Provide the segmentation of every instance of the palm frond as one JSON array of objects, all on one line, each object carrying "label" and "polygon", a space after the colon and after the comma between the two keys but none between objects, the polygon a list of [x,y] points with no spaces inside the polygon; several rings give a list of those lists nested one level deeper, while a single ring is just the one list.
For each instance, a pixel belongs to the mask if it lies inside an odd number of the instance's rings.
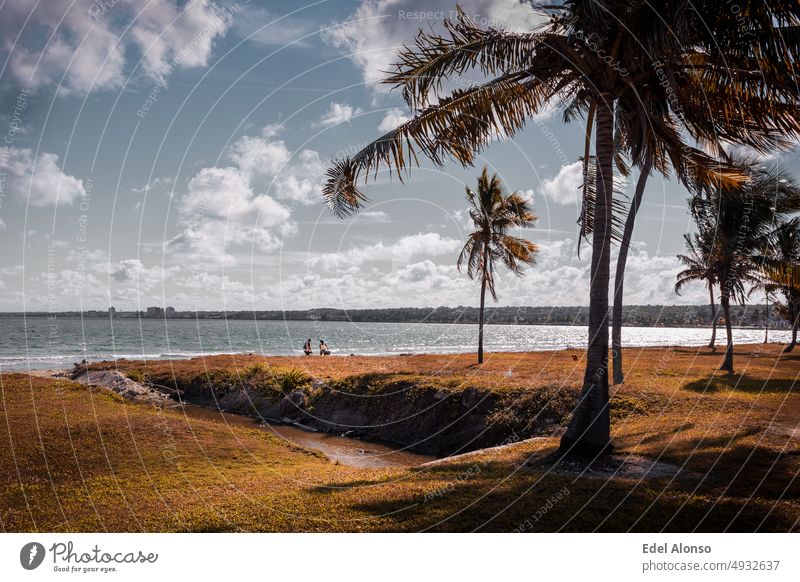
[{"label": "palm frond", "polygon": [[323,192],[325,200],[337,216],[343,217],[357,210],[368,199],[356,186],[362,174],[366,176],[384,166],[391,172],[396,171],[400,180],[411,164],[418,164],[417,150],[421,151],[436,165],[441,167],[447,159],[453,159],[465,166],[471,165],[477,152],[494,137],[514,135],[539,108],[548,95],[547,87],[521,74],[510,74],[475,88],[455,91],[451,97],[427,108],[408,121],[366,146],[353,156],[336,160],[328,170]]}]

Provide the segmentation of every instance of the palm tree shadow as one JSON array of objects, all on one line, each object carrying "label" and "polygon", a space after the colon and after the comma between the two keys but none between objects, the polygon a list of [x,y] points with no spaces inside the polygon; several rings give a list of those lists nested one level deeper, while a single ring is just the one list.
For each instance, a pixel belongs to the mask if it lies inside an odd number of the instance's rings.
[{"label": "palm tree shadow", "polygon": [[[417,476],[414,488],[390,491],[385,495],[358,496],[350,502],[353,510],[368,514],[381,522],[382,531],[492,532],[513,531],[519,532],[656,531],[786,531],[792,528],[793,519],[778,512],[767,513],[763,505],[739,499],[718,503],[685,502],[686,496],[693,493],[689,483],[678,485],[662,481],[650,481],[645,485],[629,479],[575,477],[567,474],[547,474],[525,470],[507,480],[507,471],[484,471],[470,476],[447,469],[437,475]],[[788,467],[767,475],[781,478],[762,497],[777,499],[785,489]],[[751,490],[752,479],[741,483],[727,479],[731,485],[728,495]],[[765,457],[759,467],[770,460]],[[727,473],[719,479],[725,483]],[[668,487],[671,493],[664,495]]]},{"label": "palm tree shadow", "polygon": [[720,374],[710,376],[685,383],[682,388],[695,393],[702,394],[730,391],[748,393],[788,393],[798,389],[797,381],[792,379],[770,379],[766,380],[750,376],[746,374]]}]

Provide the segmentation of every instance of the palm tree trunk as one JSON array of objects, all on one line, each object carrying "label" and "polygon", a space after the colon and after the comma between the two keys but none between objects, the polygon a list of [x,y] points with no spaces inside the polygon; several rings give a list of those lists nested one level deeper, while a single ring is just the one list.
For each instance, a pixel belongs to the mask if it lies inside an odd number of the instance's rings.
[{"label": "palm tree trunk", "polygon": [[733,344],[729,297],[728,298],[724,292],[721,295],[720,300],[723,310],[726,328],[727,344],[724,360],[721,369],[731,374],[734,374],[733,361]]},{"label": "palm tree trunk", "polygon": [[[483,350],[484,317],[485,295],[487,283],[486,279],[486,275],[485,271],[482,277],[480,301],[479,322],[478,349],[478,364],[482,364],[484,355]],[[484,269],[486,268],[486,264],[484,262]]]},{"label": "palm tree trunk", "polygon": [[791,336],[791,340],[789,344],[784,348],[783,352],[791,352],[794,348],[797,342],[798,325],[800,318],[800,310],[797,305],[793,302],[789,303],[790,311],[792,318]]},{"label": "palm tree trunk", "polygon": [[714,300],[714,295],[713,284],[709,284],[709,292],[711,312],[712,328],[712,333],[710,341],[708,347],[715,351],[716,346],[717,318],[717,311]]},{"label": "palm tree trunk", "polygon": [[581,395],[569,425],[561,440],[560,449],[563,454],[594,457],[610,451],[609,387],[608,383],[609,313],[608,297],[610,273],[611,229],[613,186],[613,124],[612,101],[602,95],[597,105],[596,122],[596,153],[597,177],[592,246],[587,362]]},{"label": "palm tree trunk", "polygon": [[638,179],[634,195],[624,228],[622,240],[617,259],[615,277],[615,290],[612,317],[612,348],[613,384],[620,384],[624,382],[621,333],[622,321],[624,276],[627,258],[635,223],[635,219],[640,207],[645,187],[652,165],[652,159],[648,158],[645,163]]},{"label": "palm tree trunk", "polygon": [[765,296],[765,330],[764,343],[767,344],[768,342],[769,318],[769,297],[767,293]]}]

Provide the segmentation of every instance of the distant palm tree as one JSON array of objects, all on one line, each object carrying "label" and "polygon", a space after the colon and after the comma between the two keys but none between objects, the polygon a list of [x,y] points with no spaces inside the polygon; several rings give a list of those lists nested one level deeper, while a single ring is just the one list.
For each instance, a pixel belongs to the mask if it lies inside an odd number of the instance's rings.
[{"label": "distant palm tree", "polygon": [[475,226],[476,230],[470,234],[458,258],[457,266],[460,271],[465,264],[468,275],[473,279],[479,276],[481,281],[478,348],[478,364],[483,363],[483,339],[485,296],[487,287],[493,299],[497,301],[494,276],[495,270],[495,261],[500,260],[509,270],[518,275],[522,275],[522,264],[533,264],[537,246],[532,242],[525,239],[509,235],[507,231],[517,228],[529,228],[533,226],[537,218],[528,205],[527,201],[517,192],[505,196],[502,182],[495,173],[490,177],[485,166],[478,180],[477,193],[467,186],[466,196],[470,206],[469,214]]},{"label": "distant palm tree", "polygon": [[756,159],[740,158],[735,162],[749,174],[749,181],[741,187],[732,189],[701,187],[690,202],[691,211],[699,232],[713,235],[711,261],[720,290],[720,302],[725,320],[727,340],[725,356],[721,369],[733,374],[733,345],[730,306],[731,299],[743,304],[747,295],[745,286],[760,286],[763,282],[761,276],[763,269],[770,264],[764,252],[778,225],[791,214],[800,210],[800,189],[788,175],[773,165],[759,164]]},{"label": "distant palm tree", "polygon": [[777,300],[773,301],[776,312],[789,322],[791,326],[791,339],[783,351],[791,353],[797,342],[798,326],[800,322],[800,218],[794,218],[779,225],[770,236],[767,252],[762,265],[762,273],[763,281],[757,288],[763,289],[767,296],[783,295],[783,301]]},{"label": "distant palm tree", "polygon": [[711,337],[708,347],[715,350],[718,313],[714,299],[714,288],[717,283],[715,266],[712,260],[713,244],[713,232],[696,233],[694,236],[684,235],[687,254],[677,256],[680,261],[686,268],[677,275],[678,279],[675,285],[675,294],[680,294],[681,289],[690,282],[704,282],[708,289],[710,302],[712,327]]}]

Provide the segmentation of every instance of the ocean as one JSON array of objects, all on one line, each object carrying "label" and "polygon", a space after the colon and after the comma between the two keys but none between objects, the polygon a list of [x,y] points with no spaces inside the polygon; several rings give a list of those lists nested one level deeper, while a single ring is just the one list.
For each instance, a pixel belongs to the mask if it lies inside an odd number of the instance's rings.
[{"label": "ocean", "polygon": [[[119,358],[150,359],[172,359],[231,353],[254,353],[268,355],[301,355],[303,343],[309,336],[315,349],[323,338],[334,355],[387,355],[405,353],[459,353],[476,351],[478,325],[414,323],[367,323],[300,321],[117,319],[85,319],[70,317],[6,317],[0,319],[0,371],[36,369],[67,368],[84,359],[94,362]],[[485,351],[533,351],[585,347],[587,339],[587,328],[583,326],[486,325]],[[623,327],[624,346],[705,345],[709,339],[711,330],[702,328],[661,328]],[[763,341],[764,329],[735,329],[735,343],[758,343]],[[788,341],[789,331],[771,331],[770,341]],[[718,346],[724,342],[724,328],[718,331]]]}]

